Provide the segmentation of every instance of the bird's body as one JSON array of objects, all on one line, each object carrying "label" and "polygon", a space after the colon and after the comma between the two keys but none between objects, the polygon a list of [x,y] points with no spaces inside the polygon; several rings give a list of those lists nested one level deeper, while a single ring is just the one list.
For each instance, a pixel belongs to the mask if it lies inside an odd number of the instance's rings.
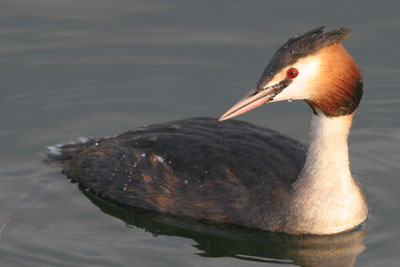
[{"label": "bird's body", "polygon": [[[169,214],[263,229],[291,233],[331,234],[351,229],[365,220],[368,210],[362,191],[351,175],[348,162],[347,140],[355,109],[361,98],[362,86],[360,73],[354,61],[339,43],[346,37],[348,30],[341,29],[322,34],[322,27],[289,40],[277,53],[267,67],[256,89],[222,116],[220,120],[228,119],[268,102],[292,99],[304,99],[312,108],[314,113],[311,125],[310,143],[307,154],[305,147],[298,142],[275,131],[239,121],[219,121],[209,118],[195,118],[139,128],[113,137],[87,140],[77,143],[57,146],[50,149],[49,157],[65,164],[63,172],[83,187],[107,199],[126,205]],[[321,78],[317,74],[331,71],[331,77]]]},{"label": "bird's body", "polygon": [[[275,131],[240,121],[227,121],[222,123],[213,118],[195,118],[139,128],[114,137],[69,145],[69,150],[73,151],[73,156],[66,165],[64,171],[71,179],[78,181],[83,188],[88,188],[104,197],[126,205],[157,211],[179,216],[189,216],[195,218],[268,229],[277,224],[272,218],[276,218],[282,213],[283,199],[288,200],[288,192],[304,164],[305,156],[305,148],[298,142],[282,135]],[[260,158],[270,163],[266,165],[259,163]],[[288,165],[280,169],[283,162]]]}]

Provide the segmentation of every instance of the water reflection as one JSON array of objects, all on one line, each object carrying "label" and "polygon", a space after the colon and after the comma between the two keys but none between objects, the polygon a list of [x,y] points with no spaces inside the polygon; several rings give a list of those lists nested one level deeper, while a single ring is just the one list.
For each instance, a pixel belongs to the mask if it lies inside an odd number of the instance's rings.
[{"label": "water reflection", "polygon": [[152,212],[118,206],[103,200],[92,194],[83,192],[89,199],[105,213],[123,220],[129,226],[133,226],[144,229],[154,235],[177,236],[192,239],[198,243],[194,247],[201,251],[198,255],[206,257],[231,257],[244,260],[269,263],[296,264],[303,266],[353,266],[356,261],[358,255],[364,251],[365,247],[364,242],[365,230],[361,229],[350,232],[326,236],[303,235],[299,236],[278,233],[274,233],[253,229],[248,229],[241,227],[206,223],[174,217]]}]

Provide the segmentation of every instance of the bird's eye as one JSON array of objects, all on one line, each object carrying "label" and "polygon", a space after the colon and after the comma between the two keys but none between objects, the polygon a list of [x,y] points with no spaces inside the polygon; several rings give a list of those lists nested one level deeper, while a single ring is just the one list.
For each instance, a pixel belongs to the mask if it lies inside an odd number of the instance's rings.
[{"label": "bird's eye", "polygon": [[287,70],[287,74],[286,72],[288,78],[293,79],[297,77],[299,73],[298,69],[295,68],[291,68]]}]

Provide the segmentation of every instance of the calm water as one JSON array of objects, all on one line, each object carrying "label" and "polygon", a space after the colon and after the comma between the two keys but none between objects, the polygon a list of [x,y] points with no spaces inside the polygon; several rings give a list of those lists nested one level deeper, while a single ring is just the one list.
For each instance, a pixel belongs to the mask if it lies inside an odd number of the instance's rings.
[{"label": "calm water", "polygon": [[[176,1],[137,1],[49,1],[43,0],[29,1],[3,0],[0,4],[0,169],[0,266],[276,266],[280,264],[311,266],[366,266],[396,266],[400,265],[399,194],[400,130],[399,55],[400,3],[396,1],[309,1],[300,5],[298,1]],[[139,212],[129,213],[86,196],[60,174],[60,169],[43,163],[47,145],[65,142],[80,136],[100,136],[113,134],[142,125],[195,116],[218,116],[254,86],[268,59],[284,41],[295,34],[304,32],[320,25],[351,27],[352,33],[345,45],[364,71],[365,95],[356,117],[350,139],[351,169],[365,190],[370,208],[370,216],[364,228],[351,233],[330,237],[298,237],[236,228],[202,224]],[[244,115],[241,119],[276,129],[296,138],[306,141],[311,111],[303,102],[270,104]]]}]

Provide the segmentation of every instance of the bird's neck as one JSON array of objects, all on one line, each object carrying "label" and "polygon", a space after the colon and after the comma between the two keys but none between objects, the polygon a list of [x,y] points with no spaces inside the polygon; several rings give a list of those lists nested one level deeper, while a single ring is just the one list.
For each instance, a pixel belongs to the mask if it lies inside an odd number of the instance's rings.
[{"label": "bird's neck", "polygon": [[334,117],[328,117],[321,113],[317,115],[313,114],[311,122],[309,145],[305,164],[297,182],[297,186],[299,186],[303,183],[310,184],[320,184],[322,183],[330,185],[330,184],[347,183],[353,180],[349,167],[348,146],[348,138],[352,121],[353,115]]},{"label": "bird's neck", "polygon": [[347,142],[352,122],[353,114],[345,116],[333,117],[328,117],[321,113],[313,115],[311,123],[310,138],[310,142],[305,164],[297,180],[293,185],[292,212],[296,213],[295,219],[291,223],[305,232],[326,234],[338,232],[350,229],[359,224],[366,218],[367,212],[367,207],[363,193],[356,181],[352,177],[349,166],[348,149],[348,144]]}]

